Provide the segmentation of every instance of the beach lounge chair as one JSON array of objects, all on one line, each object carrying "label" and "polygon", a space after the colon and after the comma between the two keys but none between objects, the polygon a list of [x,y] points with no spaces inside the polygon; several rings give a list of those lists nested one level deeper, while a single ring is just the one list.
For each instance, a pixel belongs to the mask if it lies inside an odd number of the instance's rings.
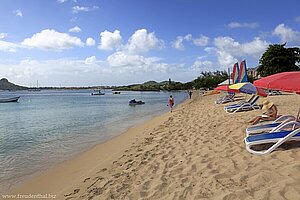
[{"label": "beach lounge chair", "polygon": [[[249,136],[247,136],[244,140],[246,145],[246,149],[251,153],[259,155],[270,153],[280,146],[282,144],[288,141],[300,141],[300,128],[288,131],[283,131],[268,133],[260,134]],[[260,146],[265,144],[269,144],[270,143],[274,143],[272,146],[265,150],[253,150],[252,147],[257,146],[255,147]],[[293,122],[295,123],[299,123],[298,126],[300,126],[300,122]]]},{"label": "beach lounge chair", "polygon": [[224,106],[224,107],[225,112],[227,108],[228,109],[236,107],[240,107],[242,104],[247,103],[251,103],[256,96],[254,95],[252,95],[250,99],[246,101],[243,100],[235,104],[227,105],[229,106]]},{"label": "beach lounge chair", "polygon": [[249,103],[247,102],[246,102],[241,105],[237,107],[232,107],[225,110],[228,113],[232,113],[230,114],[238,112],[251,110],[260,109],[260,105],[259,107],[256,103],[259,98],[259,96],[256,96],[253,100],[253,101]]},{"label": "beach lounge chair", "polygon": [[231,102],[235,101],[234,100],[235,93],[230,93],[226,95],[217,99],[215,102],[215,104],[221,104]]},{"label": "beach lounge chair", "polygon": [[297,119],[294,116],[290,115],[285,115],[278,117],[276,120],[270,123],[258,125],[248,127],[246,130],[246,135],[252,135],[265,132],[272,132],[278,127],[286,123],[291,121],[295,121]]},{"label": "beach lounge chair", "polygon": [[285,129],[286,128],[291,128],[286,125],[286,124],[293,125],[295,125],[294,126],[298,124],[297,122],[300,122],[300,108],[296,117],[295,117],[292,115],[283,115],[279,117],[274,121],[272,123],[260,125],[252,126],[247,128],[246,131],[246,136],[264,132],[272,132],[281,131]]},{"label": "beach lounge chair", "polygon": [[267,91],[268,95],[268,96],[281,95],[283,94],[278,90],[269,90]]}]

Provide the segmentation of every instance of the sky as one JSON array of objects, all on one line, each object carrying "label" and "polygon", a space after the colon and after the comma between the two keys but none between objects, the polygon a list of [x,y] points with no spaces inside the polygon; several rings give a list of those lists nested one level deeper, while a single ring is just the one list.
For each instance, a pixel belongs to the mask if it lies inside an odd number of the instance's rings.
[{"label": "sky", "polygon": [[0,78],[4,77],[14,83],[26,86],[35,86],[37,79],[40,86],[83,86],[106,85],[124,85],[136,83],[142,83],[150,80],[161,81],[171,79],[175,81],[187,82],[197,78],[202,71],[228,70],[236,62],[246,59],[248,69],[259,65],[259,59],[270,44],[287,42],[287,47],[300,46],[300,0],[228,0],[224,1],[216,0],[49,0],[0,0]]}]

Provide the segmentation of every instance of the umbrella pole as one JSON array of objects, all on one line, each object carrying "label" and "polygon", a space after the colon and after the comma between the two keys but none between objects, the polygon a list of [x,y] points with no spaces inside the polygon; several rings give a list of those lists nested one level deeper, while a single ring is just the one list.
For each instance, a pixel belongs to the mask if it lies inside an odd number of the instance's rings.
[{"label": "umbrella pole", "polygon": [[227,85],[230,85],[230,68],[228,68],[228,80],[229,84]]}]

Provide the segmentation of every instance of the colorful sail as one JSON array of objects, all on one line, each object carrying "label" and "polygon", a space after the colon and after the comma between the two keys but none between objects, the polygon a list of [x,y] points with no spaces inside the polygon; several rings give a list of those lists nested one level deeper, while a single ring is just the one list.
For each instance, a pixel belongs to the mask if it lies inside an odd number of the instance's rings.
[{"label": "colorful sail", "polygon": [[239,81],[240,83],[244,82],[248,82],[248,78],[246,65],[246,61],[244,59],[240,64],[239,77]]},{"label": "colorful sail", "polygon": [[239,67],[238,63],[235,63],[233,67],[232,78],[234,84],[239,82]]}]

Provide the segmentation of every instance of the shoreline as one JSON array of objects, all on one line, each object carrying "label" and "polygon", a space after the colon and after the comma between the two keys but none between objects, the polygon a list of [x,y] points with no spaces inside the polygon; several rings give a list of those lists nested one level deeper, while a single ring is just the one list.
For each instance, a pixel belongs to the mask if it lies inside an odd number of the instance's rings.
[{"label": "shoreline", "polygon": [[[162,111],[162,113],[146,117],[136,124],[130,126],[125,130],[105,141],[95,144],[80,151],[69,158],[55,164],[49,168],[43,170],[30,175],[9,188],[8,191],[0,191],[4,194],[52,194],[48,191],[60,191],[61,186],[65,186],[66,184],[78,179],[79,180],[85,177],[76,171],[81,171],[83,172],[90,171],[90,165],[96,165],[99,163],[104,166],[108,167],[108,165],[130,146],[137,137],[141,137],[140,132],[144,129],[150,127],[157,123],[169,113],[169,111]],[[177,104],[176,109],[182,107],[189,99],[187,98],[179,104]],[[63,199],[64,192],[62,191],[56,194],[59,199]],[[57,179],[62,176],[66,178],[64,181],[58,184]],[[94,160],[94,157],[105,158],[104,160],[102,159]],[[113,152],[113,157],[109,158],[110,153]],[[51,185],[55,187],[47,187]],[[84,162],[84,165],[80,164]],[[0,199],[2,199],[1,195]]]},{"label": "shoreline", "polygon": [[[67,161],[61,165],[13,190],[12,194],[46,194],[57,195],[55,199],[63,199],[67,200],[80,199],[162,199],[166,200],[181,199],[218,199],[222,200],[235,199],[284,199],[295,200],[300,198],[300,176],[298,172],[300,168],[300,145],[296,142],[284,145],[279,149],[267,155],[259,156],[250,154],[245,148],[244,139],[248,120],[262,112],[261,110],[231,114],[224,113],[223,106],[215,106],[214,101],[218,95],[201,97],[195,91],[192,100],[188,99],[181,104],[171,113],[165,113],[132,128],[125,133],[120,135],[81,154],[74,159]],[[282,95],[267,98],[275,103],[279,110],[279,114],[296,114],[299,108],[299,95]]]}]

